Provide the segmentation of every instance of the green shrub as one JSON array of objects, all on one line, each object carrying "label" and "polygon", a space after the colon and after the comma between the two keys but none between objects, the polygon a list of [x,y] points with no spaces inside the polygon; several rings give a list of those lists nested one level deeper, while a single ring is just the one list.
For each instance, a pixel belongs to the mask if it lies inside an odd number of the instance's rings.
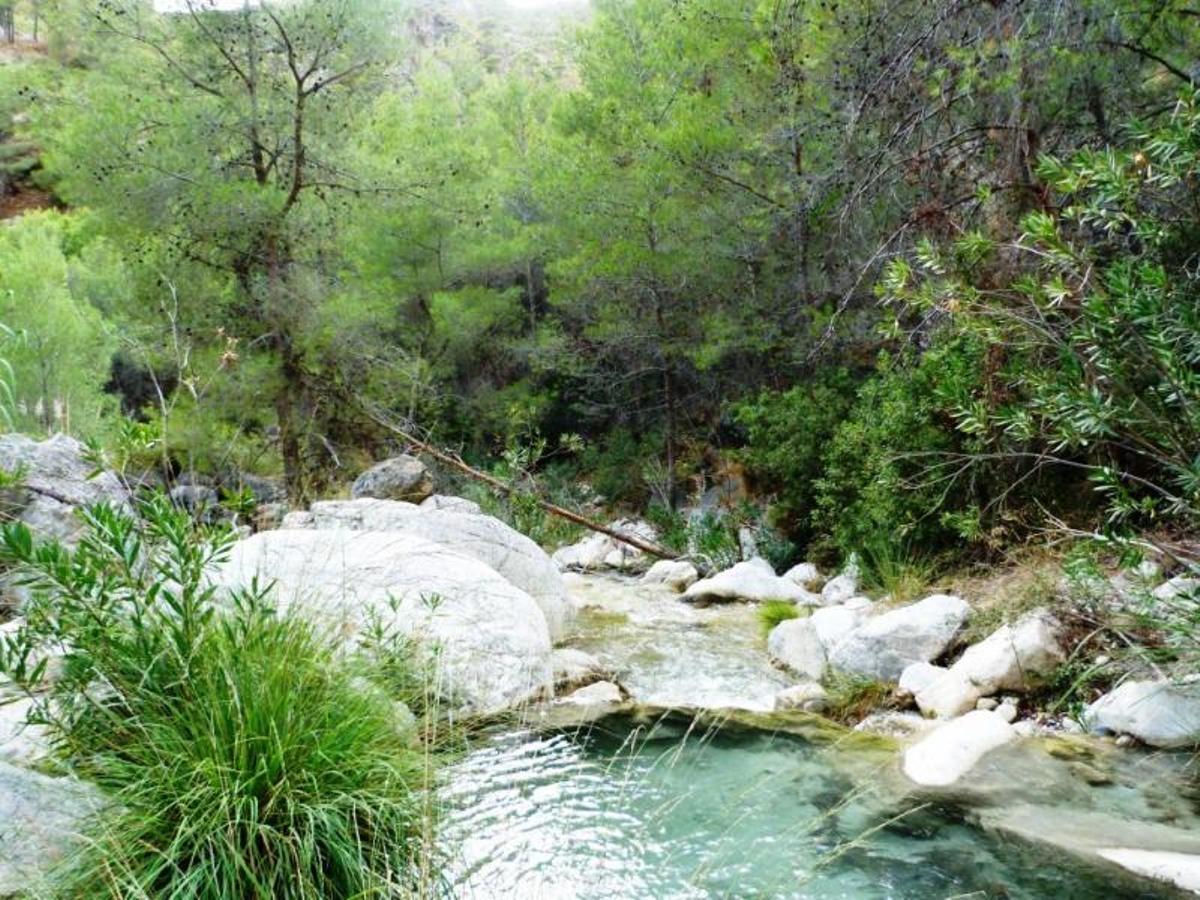
[{"label": "green shrub", "polygon": [[610,506],[625,505],[636,509],[645,505],[651,494],[644,475],[648,461],[659,458],[662,448],[662,439],[658,432],[651,430],[635,434],[631,429],[617,427],[606,435],[602,443],[589,445],[582,453],[580,462],[582,471],[588,476],[594,489]]},{"label": "green shrub", "polygon": [[247,898],[384,897],[415,887],[428,865],[422,839],[426,836],[429,758],[404,735],[392,699],[298,618],[275,615],[258,588],[239,593],[228,607],[205,585],[204,570],[223,556],[230,540],[223,532],[202,532],[160,495],[146,503],[142,522],[103,506],[86,513],[87,533],[76,550],[34,542],[26,527],[8,524],[0,534],[0,558],[16,567],[35,594],[25,628],[2,646],[0,670],[32,692],[45,674],[33,651],[48,641],[68,647],[61,673],[37,705],[35,718],[48,725],[63,762],[107,792],[112,801],[78,858],[59,872],[58,894],[81,897]]},{"label": "green shrub", "polygon": [[854,398],[854,382],[845,370],[835,370],[781,393],[765,392],[732,408],[736,419],[747,431],[747,445],[736,453],[764,495],[773,497],[773,519],[790,539],[804,544],[812,537],[812,511],[816,496],[817,482],[823,471],[822,454],[838,426],[848,413]]},{"label": "green shrub", "polygon": [[768,635],[776,626],[785,621],[801,617],[802,611],[793,602],[786,600],[769,600],[760,604],[757,610],[757,616],[759,620],[761,630],[764,636]]}]

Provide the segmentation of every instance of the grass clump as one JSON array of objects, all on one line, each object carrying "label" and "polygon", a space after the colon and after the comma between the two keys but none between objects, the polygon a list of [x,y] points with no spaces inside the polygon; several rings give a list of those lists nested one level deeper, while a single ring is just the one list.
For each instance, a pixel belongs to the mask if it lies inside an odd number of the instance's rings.
[{"label": "grass clump", "polygon": [[801,617],[801,610],[791,601],[780,599],[764,601],[757,609],[757,615],[762,633],[766,637],[778,625],[785,621]]},{"label": "grass clump", "polygon": [[[203,573],[226,553],[232,538],[223,532],[202,532],[161,497],[144,508],[142,521],[103,506],[86,513],[87,534],[74,552],[53,543],[38,544],[20,524],[0,531],[0,557],[15,565],[35,594],[26,627],[0,649],[0,669],[39,698],[35,717],[49,726],[63,762],[104,789],[112,800],[83,850],[57,873],[56,895],[65,897],[278,898],[396,897],[433,878],[428,852],[430,756],[400,736],[398,709],[385,691],[352,671],[348,661],[299,618],[276,615],[258,588],[241,592],[230,605],[219,603]],[[34,651],[49,640],[69,647],[61,672],[47,696],[35,694],[45,672]]]},{"label": "grass clump", "polygon": [[872,678],[835,670],[826,677],[823,683],[827,693],[826,717],[845,724],[857,722],[872,712],[888,705],[893,693],[892,685]]}]

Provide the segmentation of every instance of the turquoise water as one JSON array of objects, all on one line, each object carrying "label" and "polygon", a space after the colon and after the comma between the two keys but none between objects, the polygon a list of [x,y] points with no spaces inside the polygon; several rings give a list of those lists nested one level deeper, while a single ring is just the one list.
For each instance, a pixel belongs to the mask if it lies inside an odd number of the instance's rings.
[{"label": "turquoise water", "polygon": [[968,825],[956,809],[921,806],[911,800],[888,802],[840,770],[833,752],[793,738],[763,734],[666,735],[636,743],[619,733],[543,736],[517,730],[485,740],[450,772],[442,836],[450,853],[458,894],[466,898],[627,900],[681,898],[1022,898],[1172,897],[1141,884],[1118,884],[1021,844],[1008,843]]}]

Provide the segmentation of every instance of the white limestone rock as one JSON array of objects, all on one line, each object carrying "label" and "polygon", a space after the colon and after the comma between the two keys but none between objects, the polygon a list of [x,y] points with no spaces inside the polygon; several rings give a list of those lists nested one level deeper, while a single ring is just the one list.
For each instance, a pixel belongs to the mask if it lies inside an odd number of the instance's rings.
[{"label": "white limestone rock", "polygon": [[695,582],[684,593],[684,599],[702,603],[731,601],[762,602],[772,600],[784,600],[800,605],[813,605],[817,597],[791,580],[777,576],[768,562],[760,558],[740,562],[711,577]]},{"label": "white limestone rock", "polygon": [[1195,681],[1179,684],[1163,681],[1126,681],[1087,707],[1083,715],[1084,724],[1094,732],[1108,732],[1131,735],[1147,745],[1163,748],[1182,748],[1200,745],[1200,682]]},{"label": "white limestone rock", "polygon": [[601,680],[613,680],[613,673],[591,654],[575,648],[557,648],[552,651],[551,660],[554,684],[556,693],[572,690]]},{"label": "white limestone rock", "polygon": [[789,579],[803,587],[811,588],[822,583],[823,578],[817,566],[810,562],[801,562],[787,571],[782,577]]},{"label": "white limestone rock", "polygon": [[426,539],[410,531],[296,530],[265,531],[234,544],[229,561],[214,574],[215,584],[229,588],[248,586],[255,577],[263,584],[273,583],[276,603],[322,622],[331,633],[352,641],[374,620],[413,638],[436,660],[440,686],[449,700],[477,712],[500,711],[552,690],[551,637],[545,614],[534,599],[477,558]]},{"label": "white limestone rock", "polygon": [[1024,691],[1049,675],[1067,658],[1062,646],[1062,626],[1045,610],[1037,610],[1023,617],[1015,624],[1002,626],[982,641],[968,648],[951,668],[953,672],[976,686],[982,696],[1005,690]]},{"label": "white limestone rock", "polygon": [[976,686],[951,669],[942,671],[915,694],[915,701],[923,714],[940,719],[949,719],[954,718],[976,708],[977,702],[980,698],[980,691]]},{"label": "white limestone rock", "polygon": [[907,666],[915,662],[929,662],[941,655],[950,645],[969,614],[970,608],[961,598],[950,595],[932,595],[917,603],[896,609],[868,619],[844,638],[829,654],[829,661],[834,668],[885,681],[896,681]]},{"label": "white limestone rock", "polygon": [[284,521],[284,529],[346,529],[377,532],[407,532],[479,560],[533,598],[543,610],[553,640],[561,639],[569,627],[574,611],[560,572],[547,555],[535,542],[493,517],[447,509],[419,507],[405,502],[365,498],[351,501],[323,501],[314,503],[306,513],[288,515]]},{"label": "white limestone rock", "polygon": [[579,689],[562,698],[560,702],[570,704],[591,706],[620,704],[623,698],[619,686],[611,682],[605,681],[600,681]]},{"label": "white limestone rock", "polygon": [[821,603],[831,606],[842,604],[858,594],[858,574],[850,573],[843,573],[829,580],[821,590]]},{"label": "white limestone rock", "polygon": [[692,563],[681,560],[658,560],[641,578],[641,583],[649,585],[661,585],[677,593],[682,592],[699,580],[699,572]]},{"label": "white limestone rock", "polygon": [[869,614],[869,603],[865,606],[859,606],[850,602],[842,605],[818,608],[812,612],[810,619],[825,649],[833,647],[852,631],[866,620]]},{"label": "white limestone rock", "polygon": [[923,787],[949,787],[966,775],[987,753],[1016,739],[1017,734],[1010,725],[992,711],[975,710],[944,724],[932,731],[903,753],[902,771],[910,780]]},{"label": "white limestone rock", "polygon": [[775,698],[775,710],[799,709],[807,712],[820,713],[828,707],[828,695],[826,691],[818,682],[804,682],[785,689],[777,694]]},{"label": "white limestone rock", "polygon": [[811,620],[806,618],[797,618],[783,621],[770,631],[767,644],[769,656],[772,662],[809,680],[818,681],[825,676],[826,664],[826,655],[824,647]]},{"label": "white limestone rock", "polygon": [[419,503],[420,509],[433,510],[444,510],[471,515],[483,515],[482,508],[476,502],[463,498],[453,496],[434,494]]}]

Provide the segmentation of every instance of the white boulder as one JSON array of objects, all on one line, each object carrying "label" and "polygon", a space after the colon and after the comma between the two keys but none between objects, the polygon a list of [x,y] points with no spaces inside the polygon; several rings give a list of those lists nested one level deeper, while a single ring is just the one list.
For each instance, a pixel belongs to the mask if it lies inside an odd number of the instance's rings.
[{"label": "white boulder", "polygon": [[817,566],[810,562],[801,562],[790,569],[782,576],[804,587],[811,587],[822,581],[822,576]]},{"label": "white boulder", "polygon": [[552,690],[551,638],[545,615],[535,600],[477,558],[426,539],[410,531],[300,530],[265,531],[235,544],[228,562],[213,576],[216,584],[230,588],[249,585],[256,577],[260,584],[274,584],[274,598],[282,609],[294,609],[323,623],[332,634],[351,641],[375,621],[415,639],[435,661],[440,690],[452,701],[478,712],[496,712]]},{"label": "white boulder", "polygon": [[791,580],[777,576],[769,563],[760,557],[741,562],[711,577],[695,582],[684,593],[684,599],[701,603],[728,601],[762,602],[772,600],[784,600],[800,605],[814,605],[820,599]]},{"label": "white boulder", "polygon": [[905,775],[918,785],[925,787],[945,787],[953,784],[969,772],[987,753],[1016,739],[1018,735],[1008,723],[991,711],[976,710],[968,713],[943,725],[932,731],[904,752],[902,766]]},{"label": "white boulder", "polygon": [[824,676],[826,668],[826,651],[811,620],[806,618],[796,618],[784,621],[771,630],[767,641],[768,654],[772,662],[809,680],[818,681]]},{"label": "white boulder", "polygon": [[483,515],[482,508],[475,502],[461,497],[434,494],[419,503],[421,509],[443,510],[474,515]]},{"label": "white boulder", "polygon": [[678,593],[684,591],[699,579],[699,572],[692,563],[680,560],[664,560],[657,561],[641,578],[642,584],[657,585],[662,585]]},{"label": "white boulder", "polygon": [[621,704],[622,696],[619,686],[609,681],[600,681],[581,688],[562,698],[560,702],[578,705],[600,705]]},{"label": "white boulder", "polygon": [[923,714],[940,719],[953,718],[975,708],[981,696],[979,688],[953,670],[943,669],[914,694],[918,708]]},{"label": "white boulder", "polygon": [[969,614],[970,608],[961,598],[950,595],[933,595],[917,603],[896,609],[871,618],[848,634],[830,653],[830,664],[835,668],[885,681],[896,681],[907,666],[915,662],[928,662],[940,656],[950,645]]},{"label": "white boulder", "polygon": [[553,640],[559,640],[568,628],[573,612],[561,574],[547,555],[535,542],[494,517],[441,508],[426,508],[403,502],[365,498],[351,501],[324,501],[314,503],[307,512],[289,514],[284,521],[285,529],[349,529],[359,531],[408,532],[479,560],[532,597],[543,610]]},{"label": "white boulder", "polygon": [[905,667],[898,681],[898,688],[901,693],[913,697],[937,680],[948,671],[943,667],[922,661],[913,663]]},{"label": "white boulder", "polygon": [[869,603],[865,606],[848,603],[847,604],[819,608],[814,610],[810,619],[824,647],[828,649],[834,646],[848,634],[865,621],[869,614]]},{"label": "white boulder", "polygon": [[22,697],[8,702],[0,702],[0,760],[23,765],[30,765],[46,757],[50,752],[49,731],[45,725],[28,724],[27,719],[36,702],[30,697]]},{"label": "white boulder", "polygon": [[[600,532],[592,532],[576,544],[560,548],[552,555],[552,560],[560,570],[590,571],[608,568],[627,568],[644,561],[645,553],[631,545]],[[651,524],[638,520],[620,519],[608,524],[608,528],[621,534],[648,542],[657,542],[657,532]]]},{"label": "white boulder", "polygon": [[1200,745],[1200,681],[1177,684],[1164,681],[1127,681],[1086,707],[1082,719],[1091,731],[1104,731],[1131,735],[1149,746],[1165,748],[1180,748]]},{"label": "white boulder", "polygon": [[981,642],[968,648],[952,667],[952,671],[978,688],[981,695],[989,695],[1004,690],[1022,691],[1049,675],[1067,658],[1062,647],[1062,626],[1045,610],[1038,610],[1023,617],[1015,624],[1002,626]]},{"label": "white boulder", "polygon": [[824,605],[836,605],[844,603],[858,594],[858,576],[852,572],[845,572],[829,580],[821,590],[821,600]]}]

